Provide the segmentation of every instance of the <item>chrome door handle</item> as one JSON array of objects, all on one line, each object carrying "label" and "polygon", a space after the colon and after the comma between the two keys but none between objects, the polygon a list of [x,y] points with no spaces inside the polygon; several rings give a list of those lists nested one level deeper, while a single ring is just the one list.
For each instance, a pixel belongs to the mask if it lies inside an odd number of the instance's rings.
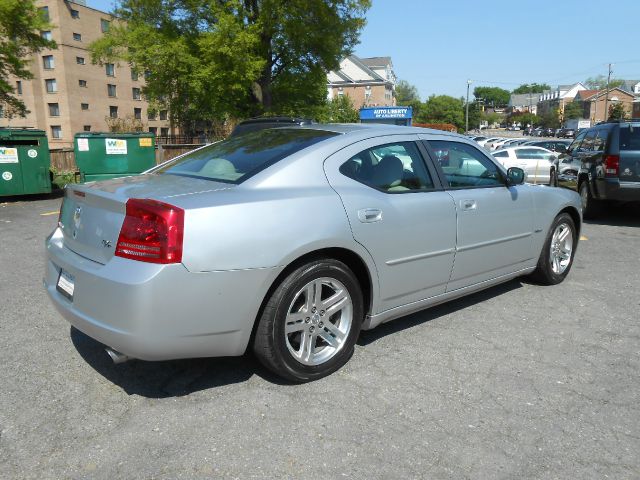
[{"label": "chrome door handle", "polygon": [[467,199],[465,200],[461,200],[460,203],[461,210],[466,211],[476,210],[477,208],[477,204],[475,200]]},{"label": "chrome door handle", "polygon": [[366,209],[361,209],[357,211],[358,219],[363,223],[371,223],[379,221],[382,219],[382,210],[375,208],[364,208]]}]

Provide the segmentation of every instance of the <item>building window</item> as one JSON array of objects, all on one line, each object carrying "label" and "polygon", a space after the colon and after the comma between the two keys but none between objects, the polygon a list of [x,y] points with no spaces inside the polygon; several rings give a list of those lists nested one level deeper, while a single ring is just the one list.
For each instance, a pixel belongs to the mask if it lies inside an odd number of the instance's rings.
[{"label": "building window", "polygon": [[52,40],[52,36],[51,31],[42,31],[41,33],[41,37],[46,40],[50,41]]},{"label": "building window", "polygon": [[87,81],[85,80],[80,79],[78,82],[79,82],[79,87],[81,87],[86,88],[87,86]]},{"label": "building window", "polygon": [[0,105],[0,118],[4,118],[4,106],[2,105]]},{"label": "building window", "polygon": [[91,125],[85,125],[84,124],[83,129],[85,132],[90,132],[91,130]]},{"label": "building window", "polygon": [[51,70],[49,69],[54,69],[55,65],[54,59],[53,55],[46,55],[42,57],[43,61],[43,65],[44,69]]},{"label": "building window", "polygon": [[109,21],[105,19],[101,19],[101,31],[104,33],[108,32],[110,27],[110,21]]},{"label": "building window", "polygon": [[89,110],[89,104],[87,103],[81,103],[81,110]]},{"label": "building window", "polygon": [[131,80],[134,81],[138,81],[139,77],[139,76],[138,72],[134,69],[132,67],[131,74]]},{"label": "building window", "polygon": [[169,128],[164,127],[162,128],[161,129],[161,136],[164,137],[168,137],[169,135]]},{"label": "building window", "polygon": [[159,118],[160,116],[160,120],[167,120],[167,110],[161,110],[160,113]]},{"label": "building window", "polygon": [[44,21],[48,22],[50,19],[49,12],[49,8],[46,6],[38,8],[38,10],[39,12]]},{"label": "building window", "polygon": [[110,97],[116,97],[117,95],[116,85],[110,84],[107,85],[108,95]]},{"label": "building window", "polygon": [[149,132],[155,134],[153,135],[157,135],[157,127],[149,127]]},{"label": "building window", "polygon": [[141,89],[139,88],[134,88],[136,87],[132,88],[132,95],[134,100],[141,100]]},{"label": "building window", "polygon": [[81,65],[85,65],[85,59],[86,58],[77,56],[76,59],[77,64]]},{"label": "building window", "polygon": [[73,39],[76,41],[82,41],[82,37],[80,33],[73,33]]},{"label": "building window", "polygon": [[49,103],[48,105],[49,111],[49,115],[53,117],[57,117],[60,116],[59,104],[57,103]]},{"label": "building window", "polygon": [[52,138],[57,139],[61,139],[62,137],[62,131],[61,126],[56,126],[51,126],[51,134]]},{"label": "building window", "polygon": [[148,120],[156,120],[156,112],[153,110],[149,109],[147,115]]},{"label": "building window", "polygon": [[338,96],[343,96],[344,94],[343,87],[339,87],[338,90]]},{"label": "building window", "polygon": [[134,118],[140,120],[141,120],[142,114],[142,109],[140,108],[134,108]]},{"label": "building window", "polygon": [[53,93],[57,92],[57,83],[55,79],[45,79],[46,89],[47,93]]},{"label": "building window", "polygon": [[109,116],[112,118],[117,118],[118,116],[118,107],[116,106],[110,106],[109,109]]},{"label": "building window", "polygon": [[105,66],[106,75],[111,77],[115,76],[115,65],[111,63],[106,63]]},{"label": "building window", "polygon": [[78,19],[80,18],[79,11],[77,10],[71,9],[70,11],[72,19]]},{"label": "building window", "polygon": [[16,81],[16,90],[17,94],[22,95],[23,92],[22,87],[22,82],[20,81]]}]

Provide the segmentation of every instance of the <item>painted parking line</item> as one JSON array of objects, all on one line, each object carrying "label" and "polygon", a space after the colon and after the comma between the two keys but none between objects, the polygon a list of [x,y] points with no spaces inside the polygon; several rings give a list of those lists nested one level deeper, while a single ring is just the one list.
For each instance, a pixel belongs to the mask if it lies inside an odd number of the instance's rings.
[{"label": "painted parking line", "polygon": [[55,211],[47,212],[39,214],[42,216],[46,216],[55,215],[59,213],[59,211],[57,210]]}]

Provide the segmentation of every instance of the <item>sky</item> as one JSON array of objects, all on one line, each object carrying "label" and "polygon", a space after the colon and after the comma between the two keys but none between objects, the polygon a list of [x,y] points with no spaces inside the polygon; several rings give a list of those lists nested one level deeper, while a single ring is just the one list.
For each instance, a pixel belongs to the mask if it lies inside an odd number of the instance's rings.
[{"label": "sky", "polygon": [[[466,96],[467,80],[471,80],[470,99],[475,86],[495,86],[509,90],[525,83],[570,84],[598,75],[607,75],[609,62],[613,64],[612,78],[640,79],[640,42],[637,32],[640,15],[640,0],[617,0],[613,3],[589,0],[373,0],[371,9],[366,13],[367,22],[354,53],[360,57],[391,56],[396,77],[416,86],[422,99],[434,95]],[[87,5],[105,11],[111,10],[114,0],[87,0]]]}]

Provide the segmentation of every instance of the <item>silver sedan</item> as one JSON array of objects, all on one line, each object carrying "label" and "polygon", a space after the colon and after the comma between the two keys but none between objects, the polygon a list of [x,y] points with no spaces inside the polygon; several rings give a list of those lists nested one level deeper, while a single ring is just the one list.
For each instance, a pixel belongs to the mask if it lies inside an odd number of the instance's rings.
[{"label": "silver sedan", "polygon": [[256,131],[198,149],[138,176],[67,187],[57,228],[47,239],[46,289],[57,310],[75,327],[106,345],[108,352],[117,363],[128,359],[159,360],[192,357],[241,355],[250,348],[265,366],[291,381],[309,381],[329,374],[348,362],[360,331],[408,314],[530,273],[539,283],[557,284],[567,276],[573,262],[581,221],[580,198],[574,191],[523,183],[525,174],[520,168],[505,169],[473,141],[455,134],[418,128],[375,125],[314,125]]}]

